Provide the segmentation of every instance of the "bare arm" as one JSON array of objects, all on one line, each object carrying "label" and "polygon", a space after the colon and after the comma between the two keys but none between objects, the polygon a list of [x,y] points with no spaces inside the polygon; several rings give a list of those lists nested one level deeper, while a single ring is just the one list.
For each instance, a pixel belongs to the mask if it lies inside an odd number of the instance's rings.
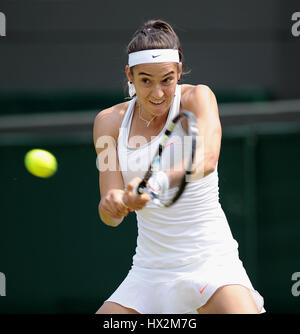
[{"label": "bare arm", "polygon": [[99,184],[101,199],[98,208],[100,219],[106,224],[113,227],[118,226],[129,212],[142,209],[150,199],[147,194],[140,196],[133,193],[134,187],[141,181],[137,178],[130,181],[125,190],[124,183],[119,164],[116,144],[122,119],[121,108],[119,104],[117,106],[104,110],[96,116],[94,123],[94,144],[97,154],[99,174]]},{"label": "bare arm", "polygon": [[123,201],[124,185],[122,176],[120,171],[116,147],[116,141],[118,133],[119,125],[121,121],[121,117],[119,111],[114,107],[101,111],[95,118],[93,132],[95,149],[97,154],[99,174],[99,184],[101,199],[98,208],[99,216],[104,223],[110,226],[118,226],[122,221],[124,217],[129,213],[129,209],[125,206]]},{"label": "bare arm", "polygon": [[200,140],[199,144],[197,148],[197,154],[201,155],[196,158],[196,166],[200,173],[203,172],[203,176],[206,176],[215,170],[219,157],[221,145],[222,132],[217,102],[216,97],[209,87],[202,85],[198,85],[193,88],[189,102],[191,105],[191,110],[196,115]]},{"label": "bare arm", "polygon": [[[182,103],[183,109],[193,112],[197,119],[198,135],[197,145],[195,157],[195,168],[193,169],[191,181],[201,178],[213,172],[214,171],[219,158],[221,143],[221,139],[222,133],[217,103],[214,93],[210,89],[210,88],[204,85],[199,85],[197,86],[190,86],[184,95]],[[183,172],[176,166],[167,172],[170,182],[170,186],[176,186],[183,177]]]}]

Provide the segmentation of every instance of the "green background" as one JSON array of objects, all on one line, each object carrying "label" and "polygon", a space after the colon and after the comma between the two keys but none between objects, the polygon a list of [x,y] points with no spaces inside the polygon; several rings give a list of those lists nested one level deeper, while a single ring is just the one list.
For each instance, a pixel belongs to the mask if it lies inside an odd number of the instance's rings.
[{"label": "green background", "polygon": [[[0,313],[95,313],[105,299],[116,289],[128,272],[136,245],[137,227],[134,213],[130,214],[117,229],[103,225],[98,216],[97,208],[100,197],[96,164],[96,155],[94,150],[91,131],[85,134],[59,135],[54,136],[39,134],[4,134],[0,136],[1,181],[0,270],[6,277],[6,297],[0,297]],[[228,127],[223,131],[222,148],[219,162],[220,200],[235,238],[239,242],[240,257],[254,286],[265,299],[265,307],[268,312],[299,313],[300,299],[292,295],[292,274],[300,270],[299,256],[300,252],[299,236],[300,230],[298,210],[300,194],[300,181],[298,175],[300,168],[300,128],[278,125]],[[24,154],[35,146],[51,151],[58,160],[58,171],[51,179],[41,179],[33,176],[24,169]]]}]

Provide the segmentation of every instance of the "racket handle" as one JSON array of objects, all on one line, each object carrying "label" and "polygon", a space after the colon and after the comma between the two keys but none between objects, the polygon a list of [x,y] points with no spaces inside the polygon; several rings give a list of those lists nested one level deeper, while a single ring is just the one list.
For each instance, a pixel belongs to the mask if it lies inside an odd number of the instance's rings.
[{"label": "racket handle", "polygon": [[133,193],[134,195],[138,194],[140,195],[145,191],[142,189],[146,188],[146,183],[145,181],[141,181],[139,185],[133,189]]},{"label": "racket handle", "polygon": [[154,204],[161,207],[162,205],[160,201],[159,202],[158,194],[149,188],[143,185],[146,185],[146,182],[142,181],[138,186],[133,189],[133,194],[139,194],[148,193],[150,196]]}]

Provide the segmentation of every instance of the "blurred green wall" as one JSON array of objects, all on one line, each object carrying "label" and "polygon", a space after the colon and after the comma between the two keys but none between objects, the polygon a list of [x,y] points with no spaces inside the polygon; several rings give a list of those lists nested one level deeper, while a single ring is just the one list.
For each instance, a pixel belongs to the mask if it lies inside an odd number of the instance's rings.
[{"label": "blurred green wall", "polygon": [[[90,133],[84,141],[75,134],[73,139],[65,140],[64,136],[46,139],[41,135],[21,136],[12,143],[0,136],[0,180],[1,184],[0,201],[1,212],[0,225],[0,271],[6,276],[6,297],[0,297],[0,313],[94,313],[121,282],[131,266],[131,259],[135,249],[137,232],[134,212],[116,229],[103,224],[98,217],[97,208],[99,200],[98,172],[96,168],[96,158]],[[298,211],[300,192],[300,180],[298,174],[300,170],[300,131],[257,131],[252,128],[223,130],[222,149],[219,164],[220,190],[220,200],[234,235],[240,246],[240,256],[254,286],[264,296],[266,310],[270,312],[295,313],[300,311],[300,297],[294,297],[291,292],[292,284],[291,275],[300,270],[300,242],[300,221]],[[33,147],[40,147],[51,151],[57,158],[59,165],[58,171],[51,179],[40,179],[33,176],[24,169],[24,154]]]}]

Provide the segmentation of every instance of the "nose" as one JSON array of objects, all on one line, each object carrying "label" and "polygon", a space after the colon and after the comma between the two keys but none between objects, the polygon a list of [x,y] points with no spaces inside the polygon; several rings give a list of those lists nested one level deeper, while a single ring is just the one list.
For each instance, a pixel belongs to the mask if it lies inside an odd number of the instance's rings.
[{"label": "nose", "polygon": [[161,99],[164,95],[164,92],[161,86],[160,85],[156,85],[153,90],[152,93],[152,97],[157,100]]}]

